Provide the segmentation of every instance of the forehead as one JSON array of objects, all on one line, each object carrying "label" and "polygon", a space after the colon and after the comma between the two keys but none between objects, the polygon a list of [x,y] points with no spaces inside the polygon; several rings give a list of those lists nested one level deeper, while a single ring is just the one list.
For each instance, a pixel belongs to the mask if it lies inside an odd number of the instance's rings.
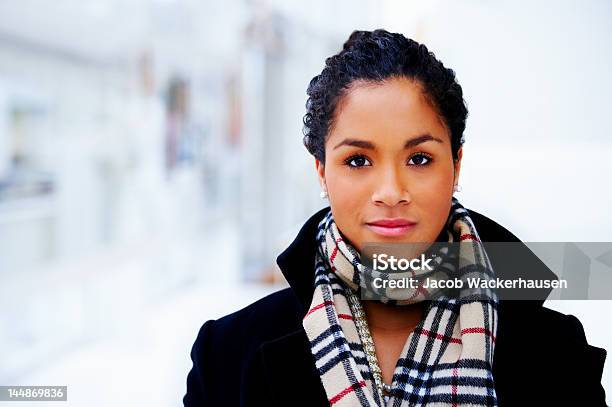
[{"label": "forehead", "polygon": [[398,142],[403,142],[406,137],[428,134],[439,137],[446,141],[448,137],[448,132],[440,116],[423,91],[422,87],[418,82],[405,78],[394,78],[375,83],[355,82],[339,102],[335,113],[334,124],[329,136],[330,139],[338,137],[381,138],[399,138]]}]

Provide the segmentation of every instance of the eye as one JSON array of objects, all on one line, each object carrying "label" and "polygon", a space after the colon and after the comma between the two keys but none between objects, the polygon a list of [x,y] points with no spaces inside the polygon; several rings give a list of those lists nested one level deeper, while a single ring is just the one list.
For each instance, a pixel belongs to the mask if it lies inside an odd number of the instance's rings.
[{"label": "eye", "polygon": [[361,155],[353,155],[345,160],[345,164],[351,168],[360,168],[366,166],[371,166],[370,162],[365,156]]},{"label": "eye", "polygon": [[410,165],[423,166],[428,165],[431,161],[431,157],[425,154],[421,153],[417,153],[410,157],[410,159],[408,163]]}]

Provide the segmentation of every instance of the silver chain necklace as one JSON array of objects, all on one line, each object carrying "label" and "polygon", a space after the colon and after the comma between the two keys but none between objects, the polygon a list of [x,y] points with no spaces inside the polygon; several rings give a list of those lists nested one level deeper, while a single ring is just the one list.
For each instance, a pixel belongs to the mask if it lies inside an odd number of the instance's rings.
[{"label": "silver chain necklace", "polygon": [[382,373],[377,358],[373,339],[368,326],[366,316],[358,296],[349,288],[345,287],[346,294],[350,308],[355,320],[355,324],[365,352],[367,360],[371,370],[378,393],[383,397],[385,405],[389,402],[392,386],[383,382]]}]

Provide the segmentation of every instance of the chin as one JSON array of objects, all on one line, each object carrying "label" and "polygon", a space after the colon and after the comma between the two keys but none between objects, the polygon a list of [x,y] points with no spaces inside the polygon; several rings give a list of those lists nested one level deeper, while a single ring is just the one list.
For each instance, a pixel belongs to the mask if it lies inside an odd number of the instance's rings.
[{"label": "chin", "polygon": [[365,240],[362,240],[363,243],[406,243],[419,242],[416,240],[413,232],[408,233],[402,236],[384,236],[376,234],[370,232]]}]

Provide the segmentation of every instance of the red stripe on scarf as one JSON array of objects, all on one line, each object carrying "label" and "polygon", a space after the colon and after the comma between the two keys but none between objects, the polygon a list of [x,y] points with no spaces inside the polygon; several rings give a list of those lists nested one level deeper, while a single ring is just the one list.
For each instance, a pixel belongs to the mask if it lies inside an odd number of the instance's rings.
[{"label": "red stripe on scarf", "polygon": [[333,250],[331,255],[330,256],[330,261],[332,264],[338,252],[338,248],[336,245]]},{"label": "red stripe on scarf", "polygon": [[344,319],[353,320],[353,316],[348,314],[338,314],[338,317]]},{"label": "red stripe on scarf", "polygon": [[327,305],[332,305],[334,304],[333,301],[326,301],[313,307],[308,311],[304,318],[308,316],[317,310],[322,308],[326,306]]},{"label": "red stripe on scarf", "polygon": [[461,330],[461,334],[464,335],[462,334],[482,333],[488,335],[492,340],[494,342],[496,341],[496,337],[489,331],[491,330],[486,329],[483,327],[474,327],[470,328],[465,328]]},{"label": "red stripe on scarf", "polygon": [[426,299],[429,294],[427,290],[420,285],[416,288],[415,292],[405,301],[410,301],[414,299],[420,294],[422,294]]},{"label": "red stripe on scarf", "polygon": [[459,237],[459,241],[462,241],[467,239],[471,239],[475,241],[480,241],[477,236],[476,236],[472,234],[464,234]]},{"label": "red stripe on scarf", "polygon": [[336,238],[336,244],[333,250],[331,255],[330,256],[330,261],[332,264],[338,252],[338,248],[337,244],[342,241],[342,238],[338,238],[337,240]]},{"label": "red stripe on scarf", "polygon": [[[414,299],[420,294],[422,294],[426,299],[429,294],[427,290],[421,285],[418,285],[415,291],[406,301],[410,301]],[[416,273],[414,269],[410,269],[413,278],[416,278]]]},{"label": "red stripe on scarf", "polygon": [[341,399],[346,395],[354,391],[359,388],[367,386],[364,380],[363,380],[358,383],[350,386],[343,390],[339,393],[330,399],[329,398],[330,405],[332,405],[339,401]]},{"label": "red stripe on scarf", "polygon": [[462,343],[461,339],[456,338],[452,337],[447,337],[444,335],[438,333],[434,333],[430,331],[425,329],[421,329],[421,334],[425,335],[426,336],[432,337],[439,340],[443,340],[447,339],[451,343],[456,343],[460,344]]}]

